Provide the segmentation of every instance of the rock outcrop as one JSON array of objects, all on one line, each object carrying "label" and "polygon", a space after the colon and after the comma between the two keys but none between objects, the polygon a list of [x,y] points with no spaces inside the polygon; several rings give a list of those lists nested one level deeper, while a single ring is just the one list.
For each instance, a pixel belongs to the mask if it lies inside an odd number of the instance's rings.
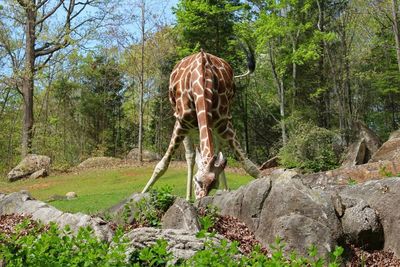
[{"label": "rock outcrop", "polygon": [[281,237],[287,245],[285,249],[289,251],[294,250],[303,255],[307,255],[307,250],[311,245],[315,245],[322,256],[333,250],[335,245],[351,244],[361,246],[365,249],[383,249],[393,251],[398,258],[400,254],[400,210],[396,209],[400,201],[400,178],[387,178],[353,185],[345,183],[334,176],[335,170],[331,177],[319,175],[317,180],[315,174],[307,175],[299,175],[292,171],[276,170],[272,175],[264,179],[255,180],[235,191],[228,192],[218,191],[214,196],[210,196],[200,200],[196,205],[203,207],[211,204],[219,208],[222,214],[233,216],[244,222],[254,232],[257,239],[265,246],[272,243],[277,236]]},{"label": "rock outcrop", "polygon": [[22,192],[17,192],[6,195],[4,194],[0,194],[0,215],[16,214],[23,215],[30,215],[33,220],[37,220],[43,223],[55,222],[62,228],[69,225],[73,233],[77,233],[80,227],[90,226],[93,230],[95,235],[99,238],[104,240],[111,241],[113,235],[113,231],[107,223],[100,218],[94,217],[81,213],[72,214],[63,212],[44,202],[33,199],[26,191],[20,191]]},{"label": "rock outcrop", "polygon": [[[7,174],[8,181],[12,182],[36,173],[34,178],[40,177],[40,175],[39,174],[43,175],[44,173],[48,173],[50,168],[51,160],[48,156],[39,155],[33,154],[29,154],[15,167]],[[41,173],[37,173],[35,172],[40,171]]]},{"label": "rock outcrop", "polygon": [[282,237],[287,245],[285,249],[288,251],[295,250],[303,255],[307,255],[307,249],[312,245],[316,245],[321,255],[325,255],[333,250],[342,233],[340,222],[337,216],[329,194],[321,190],[313,190],[302,184],[300,180],[294,179],[298,174],[292,171],[285,171],[278,175],[253,181],[247,185],[242,187],[236,191],[228,192],[219,192],[215,196],[206,198],[198,203],[201,206],[211,204],[216,206],[220,209],[222,214],[234,216],[246,223],[250,230],[254,231],[256,238],[265,246],[272,244],[277,236]]}]

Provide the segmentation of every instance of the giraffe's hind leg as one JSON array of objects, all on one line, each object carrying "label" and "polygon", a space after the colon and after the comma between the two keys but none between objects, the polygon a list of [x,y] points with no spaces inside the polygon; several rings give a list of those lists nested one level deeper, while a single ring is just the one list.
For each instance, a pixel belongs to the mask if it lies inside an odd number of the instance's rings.
[{"label": "giraffe's hind leg", "polygon": [[185,140],[184,138],[183,143],[185,147],[185,154],[188,168],[187,183],[186,200],[190,200],[192,196],[192,191],[193,183],[192,178],[193,180],[193,172],[195,161],[195,152],[193,143],[191,138],[190,135],[186,135]]},{"label": "giraffe's hind leg", "polygon": [[184,138],[186,131],[184,130],[183,129],[178,121],[176,121],[173,132],[170,142],[169,146],[165,154],[158,164],[156,166],[151,177],[142,192],[143,193],[147,192],[150,187],[163,175],[168,168],[170,161],[175,150],[177,149]]},{"label": "giraffe's hind leg", "polygon": [[217,129],[218,132],[222,139],[226,141],[234,152],[236,156],[237,156],[246,172],[250,175],[255,178],[260,178],[260,172],[256,165],[250,160],[241,148],[240,144],[236,138],[236,134],[233,128],[231,121],[227,121],[226,123],[220,125]]}]

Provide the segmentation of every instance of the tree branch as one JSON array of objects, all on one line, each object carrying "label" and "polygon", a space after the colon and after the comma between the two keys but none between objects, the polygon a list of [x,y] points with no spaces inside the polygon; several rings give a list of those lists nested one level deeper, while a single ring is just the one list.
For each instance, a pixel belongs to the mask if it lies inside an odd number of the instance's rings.
[{"label": "tree branch", "polygon": [[63,41],[65,42],[56,44],[51,47],[45,49],[35,50],[35,57],[38,57],[48,55],[53,53],[59,50],[68,46],[69,44],[69,42],[65,40]]},{"label": "tree branch", "polygon": [[37,3],[36,10],[38,10],[48,2],[50,0],[43,0],[41,1],[40,1]]},{"label": "tree branch", "polygon": [[43,17],[38,20],[35,24],[36,26],[42,23],[57,11],[59,7],[63,4],[64,0],[60,0],[58,4],[57,5],[53,7],[53,9],[48,12],[49,13],[43,15]]}]

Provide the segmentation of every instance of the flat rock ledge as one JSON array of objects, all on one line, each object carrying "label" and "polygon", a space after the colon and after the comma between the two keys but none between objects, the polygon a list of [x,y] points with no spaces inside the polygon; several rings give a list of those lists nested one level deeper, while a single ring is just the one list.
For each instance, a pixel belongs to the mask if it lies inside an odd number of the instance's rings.
[{"label": "flat rock ledge", "polygon": [[[135,229],[128,233],[124,236],[129,240],[129,248],[127,252],[129,254],[136,249],[139,249],[150,246],[156,243],[157,240],[162,239],[168,242],[168,251],[172,252],[174,259],[172,263],[176,262],[179,259],[188,259],[194,255],[195,253],[204,249],[206,238],[197,238],[195,232],[193,231],[174,229],[162,229],[146,227]],[[220,235],[216,235],[213,237],[208,237],[207,240],[212,242],[215,244],[220,242],[224,237]]]},{"label": "flat rock ledge", "polygon": [[95,235],[99,238],[103,240],[111,241],[114,233],[109,224],[100,218],[91,216],[81,213],[74,213],[76,214],[62,212],[54,207],[47,204],[47,203],[33,199],[26,190],[9,194],[8,195],[0,193],[0,215],[6,215],[15,214],[31,216],[33,220],[39,221],[45,224],[52,222],[54,222],[58,224],[60,228],[64,228],[68,224],[73,232],[77,233],[80,227],[85,227],[90,226],[93,230]]}]

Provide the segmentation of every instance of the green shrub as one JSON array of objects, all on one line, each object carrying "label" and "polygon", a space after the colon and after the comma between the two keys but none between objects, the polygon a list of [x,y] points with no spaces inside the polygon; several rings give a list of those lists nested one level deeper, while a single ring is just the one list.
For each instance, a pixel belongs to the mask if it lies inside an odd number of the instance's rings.
[{"label": "green shrub", "polygon": [[290,135],[286,144],[280,149],[279,154],[280,163],[287,168],[299,168],[309,172],[315,172],[328,170],[338,167],[339,157],[336,155],[333,144],[335,137],[335,133],[327,129],[318,127],[309,123],[299,123],[289,131]]},{"label": "green shrub", "polygon": [[30,230],[28,234],[24,233],[24,225],[17,227],[15,233],[9,236],[4,235],[0,236],[0,259],[4,259],[8,266],[125,266],[126,258],[125,252],[127,247],[122,239],[122,231],[117,231],[113,239],[113,246],[106,242],[98,240],[94,235],[92,230],[88,227],[80,229],[77,235],[72,235],[69,226],[60,231],[55,223],[51,223],[47,228],[39,225]]},{"label": "green shrub", "polygon": [[134,266],[140,267],[141,266],[150,266],[159,267],[166,266],[168,262],[172,260],[172,253],[167,251],[167,247],[168,245],[167,241],[163,240],[157,240],[153,246],[147,247],[140,250],[135,250],[130,256],[129,262]]},{"label": "green shrub", "polygon": [[217,207],[208,204],[207,208],[200,212],[199,221],[201,228],[201,229],[196,235],[196,237],[200,238],[207,237],[211,237],[215,235],[216,234],[213,228],[217,220],[218,215],[218,211]]},{"label": "green shrub", "polygon": [[[142,199],[136,203],[134,205],[137,211],[135,212],[134,217],[135,220],[138,224],[146,226],[151,226],[155,227],[160,226],[162,216],[174,202],[175,198],[171,193],[173,189],[169,186],[165,186],[158,189],[152,189],[149,191],[150,197]],[[124,214],[125,217],[129,215]]]}]

